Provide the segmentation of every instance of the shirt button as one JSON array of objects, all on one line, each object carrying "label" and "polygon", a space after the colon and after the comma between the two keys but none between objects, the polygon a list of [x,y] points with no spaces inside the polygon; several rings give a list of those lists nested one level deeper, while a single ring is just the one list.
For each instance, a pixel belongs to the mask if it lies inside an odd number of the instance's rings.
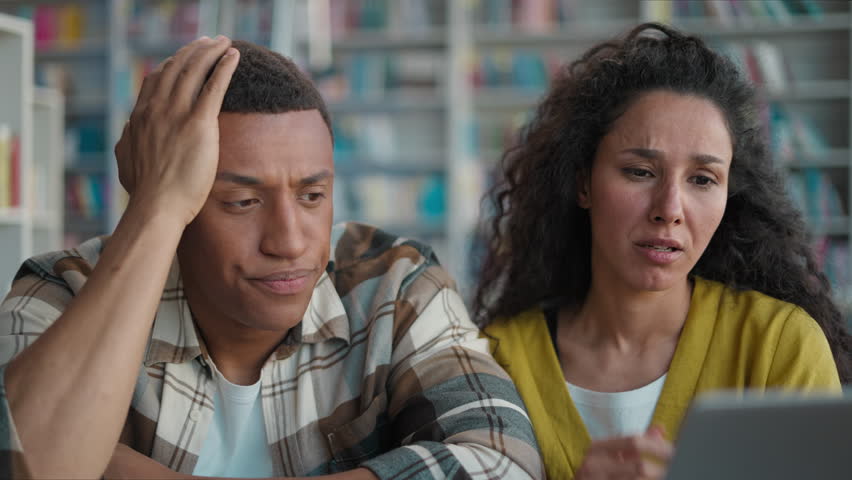
[{"label": "shirt button", "polygon": [[192,421],[197,422],[200,418],[201,414],[199,409],[195,408],[197,409],[192,409],[189,414],[189,417]]}]

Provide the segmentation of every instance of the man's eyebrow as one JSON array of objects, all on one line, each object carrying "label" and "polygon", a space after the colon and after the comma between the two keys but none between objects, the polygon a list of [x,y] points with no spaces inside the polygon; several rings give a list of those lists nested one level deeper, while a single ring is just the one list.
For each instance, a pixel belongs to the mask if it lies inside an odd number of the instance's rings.
[{"label": "man's eyebrow", "polygon": [[[621,151],[624,152],[631,153],[650,160],[662,158],[664,155],[661,151],[653,149],[641,148],[631,148]],[[707,154],[697,154],[690,157],[695,161],[703,165],[712,164],[719,164],[724,165],[725,163],[723,160],[713,155]]]},{"label": "man's eyebrow", "polygon": [[256,178],[237,174],[232,172],[225,171],[217,173],[216,178],[217,181],[225,181],[239,184],[252,186],[262,184],[261,180]]},{"label": "man's eyebrow", "polygon": [[303,186],[312,185],[333,176],[332,172],[326,169],[324,169],[316,173],[303,178],[299,180],[299,184]]}]

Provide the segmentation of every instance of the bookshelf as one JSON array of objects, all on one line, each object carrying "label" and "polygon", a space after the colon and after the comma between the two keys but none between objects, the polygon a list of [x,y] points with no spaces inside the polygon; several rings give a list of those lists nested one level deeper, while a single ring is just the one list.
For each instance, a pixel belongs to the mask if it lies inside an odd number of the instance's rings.
[{"label": "bookshelf", "polygon": [[32,201],[30,208],[32,219],[32,252],[37,253],[60,250],[63,245],[65,191],[63,178],[64,172],[64,150],[63,145],[65,133],[64,107],[65,103],[64,98],[59,90],[38,86],[34,89],[33,102],[33,130],[37,136],[32,148]]},{"label": "bookshelf", "polygon": [[[75,245],[92,236],[107,233],[109,226],[107,221],[109,180],[106,174],[112,156],[106,133],[109,104],[109,66],[111,49],[108,43],[110,1],[105,0],[6,0],[0,8],[3,12],[31,20],[34,30],[34,77],[37,85],[58,90],[64,101],[64,125],[60,136],[64,149],[60,149],[61,165],[65,165],[64,187],[66,198],[60,199],[66,210],[58,217],[64,221],[63,238],[59,245]],[[38,252],[48,245],[57,244],[53,239],[35,246]],[[39,234],[38,239],[48,238]]]},{"label": "bookshelf", "polygon": [[695,2],[670,2],[668,11],[645,13],[702,36],[741,65],[757,86],[768,114],[767,127],[773,159],[787,176],[791,194],[803,211],[812,233],[814,249],[834,287],[835,295],[848,316],[852,318],[852,261],[849,254],[852,235],[850,186],[852,182],[850,147],[850,93],[850,50],[852,19],[849,2],[809,1],[799,2],[714,2],[713,7]]},{"label": "bookshelf", "polygon": [[[186,42],[202,34],[222,34],[266,45],[294,58],[312,76],[329,104],[335,128],[335,157],[338,179],[335,197],[337,220],[362,220],[429,243],[468,294],[475,280],[478,245],[476,227],[482,195],[490,183],[494,166],[545,91],[554,70],[598,42],[611,37],[644,20],[660,20],[699,35],[747,67],[749,58],[784,66],[780,71],[756,69],[776,159],[791,180],[791,189],[808,217],[817,249],[823,257],[842,302],[852,306],[852,223],[847,219],[852,207],[852,145],[852,76],[850,70],[852,19],[849,3],[829,0],[711,0],[600,1],[588,0],[62,0],[6,1],[0,9],[31,16],[35,23],[36,79],[59,88],[66,97],[66,191],[101,190],[100,212],[86,214],[69,207],[64,213],[66,229],[78,239],[112,230],[123,210],[125,195],[117,181],[112,146],[118,140],[144,74]],[[52,36],[39,31],[38,24],[50,21],[37,7],[70,8]],[[4,230],[23,221],[20,211],[5,209],[0,221]],[[814,185],[827,194],[813,195]],[[69,84],[92,88],[68,88]]]},{"label": "bookshelf", "polygon": [[[0,292],[6,292],[20,263],[32,254],[32,218],[30,212],[30,180],[32,156],[33,88],[32,67],[34,47],[32,26],[29,22],[0,13],[0,57],[5,68],[0,68],[0,117],[0,151],[0,221],[0,243],[4,251],[0,258]],[[17,149],[17,155],[10,152]],[[17,142],[18,148],[12,147]]]},{"label": "bookshelf", "polygon": [[[450,268],[464,263],[453,246],[453,212],[447,206],[450,201],[454,171],[453,136],[456,130],[450,126],[459,106],[452,103],[452,86],[457,76],[452,69],[453,29],[450,25],[457,2],[445,0],[331,0],[327,2],[291,2],[287,11],[272,14],[293,18],[289,36],[272,46],[291,45],[291,49],[277,48],[283,53],[291,56],[311,75],[328,104],[335,134],[335,220],[356,220],[376,225],[396,234],[425,241],[434,247],[441,261]],[[275,2],[274,9],[285,8],[284,2]],[[327,12],[316,5],[327,3]]]}]

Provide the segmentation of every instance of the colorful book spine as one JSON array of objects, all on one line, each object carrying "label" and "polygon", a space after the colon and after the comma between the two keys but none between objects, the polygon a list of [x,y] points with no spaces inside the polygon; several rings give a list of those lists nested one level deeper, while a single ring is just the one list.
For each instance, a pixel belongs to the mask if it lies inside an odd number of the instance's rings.
[{"label": "colorful book spine", "polygon": [[10,203],[12,207],[21,207],[21,176],[20,139],[17,135],[11,137],[10,150]]},{"label": "colorful book spine", "polygon": [[8,125],[0,125],[0,208],[7,208],[12,206],[12,196],[11,187],[12,183],[11,174],[11,139],[12,141],[11,131]]}]

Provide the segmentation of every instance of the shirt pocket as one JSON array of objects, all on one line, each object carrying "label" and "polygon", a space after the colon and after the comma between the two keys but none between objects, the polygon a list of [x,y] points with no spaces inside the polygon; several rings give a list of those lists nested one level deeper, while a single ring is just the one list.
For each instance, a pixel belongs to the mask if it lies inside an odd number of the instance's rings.
[{"label": "shirt pocket", "polygon": [[332,456],[331,466],[331,472],[340,472],[350,470],[355,468],[365,461],[388,451],[391,447],[390,429],[387,411],[387,402],[385,392],[372,399],[367,407],[355,418],[337,427],[328,428],[324,433]]}]

